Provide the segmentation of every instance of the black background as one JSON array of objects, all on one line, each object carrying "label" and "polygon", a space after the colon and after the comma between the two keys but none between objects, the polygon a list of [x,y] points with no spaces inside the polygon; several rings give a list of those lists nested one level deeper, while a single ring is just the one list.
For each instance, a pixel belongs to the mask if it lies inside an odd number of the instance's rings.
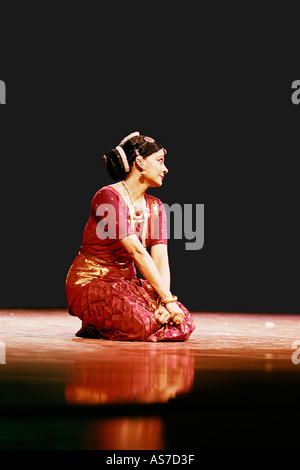
[{"label": "black background", "polygon": [[298,144],[300,107],[291,102],[292,82],[299,78],[296,32],[296,19],[291,12],[257,9],[211,5],[211,12],[202,6],[192,9],[190,4],[165,4],[115,3],[109,8],[93,10],[89,4],[66,9],[42,6],[28,10],[28,6],[19,7],[7,17],[1,32],[1,58],[0,79],[5,81],[7,89],[7,105],[0,107],[1,197],[1,288],[0,308],[66,307],[64,284],[67,272],[80,247],[82,232],[88,217],[92,197],[101,186],[112,183],[101,162],[102,153],[117,145],[127,133],[138,130],[161,141],[168,151],[166,161],[169,171],[162,188],[148,190],[167,204],[205,204],[205,241],[202,250],[186,251],[185,240],[169,240],[169,251],[172,280],[171,289],[189,309],[203,311],[272,312],[299,313],[299,277]]}]

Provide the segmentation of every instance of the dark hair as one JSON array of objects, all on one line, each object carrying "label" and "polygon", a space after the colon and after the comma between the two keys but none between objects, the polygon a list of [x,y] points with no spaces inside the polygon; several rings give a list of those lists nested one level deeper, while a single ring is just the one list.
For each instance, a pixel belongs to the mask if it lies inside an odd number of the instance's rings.
[{"label": "dark hair", "polygon": [[134,132],[132,137],[128,136],[129,138],[125,137],[119,146],[125,153],[128,164],[129,171],[126,171],[120,151],[116,148],[112,149],[103,156],[103,161],[108,172],[112,179],[115,180],[124,179],[131,169],[137,155],[141,155],[144,159],[163,148],[165,154],[167,153],[161,144],[156,140],[144,135],[137,135]]}]

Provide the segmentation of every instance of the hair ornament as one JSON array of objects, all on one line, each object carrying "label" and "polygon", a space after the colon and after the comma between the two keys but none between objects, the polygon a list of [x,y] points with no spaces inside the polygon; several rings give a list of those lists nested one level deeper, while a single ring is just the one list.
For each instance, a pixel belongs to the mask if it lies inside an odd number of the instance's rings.
[{"label": "hair ornament", "polygon": [[128,162],[125,152],[121,146],[117,146],[116,149],[120,155],[123,163],[124,168],[127,174],[128,171],[129,173],[130,168]]},{"label": "hair ornament", "polygon": [[125,143],[126,142],[133,137],[138,136],[141,134],[137,131],[138,132],[134,132],[128,135],[121,141],[119,145],[124,145]]},{"label": "hair ornament", "polygon": [[145,141],[150,143],[154,143],[155,141],[153,138],[145,136],[144,139]]}]

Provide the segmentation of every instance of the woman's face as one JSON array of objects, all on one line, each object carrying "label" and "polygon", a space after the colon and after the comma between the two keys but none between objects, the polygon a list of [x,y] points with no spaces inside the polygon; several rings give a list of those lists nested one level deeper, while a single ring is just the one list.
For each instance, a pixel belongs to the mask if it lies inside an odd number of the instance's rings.
[{"label": "woman's face", "polygon": [[169,171],[165,165],[164,161],[165,159],[164,154],[164,150],[160,149],[159,151],[154,153],[149,156],[144,158],[143,161],[146,173],[144,176],[148,183],[149,183],[150,187],[154,187],[161,186],[163,181],[164,175]]}]

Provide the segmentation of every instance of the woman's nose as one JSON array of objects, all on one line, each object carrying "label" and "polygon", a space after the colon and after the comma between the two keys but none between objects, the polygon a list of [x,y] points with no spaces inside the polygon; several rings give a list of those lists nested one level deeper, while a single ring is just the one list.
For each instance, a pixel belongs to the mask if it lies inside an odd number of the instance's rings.
[{"label": "woman's nose", "polygon": [[168,173],[168,170],[166,166],[164,164],[164,171],[163,169],[164,173]]}]

